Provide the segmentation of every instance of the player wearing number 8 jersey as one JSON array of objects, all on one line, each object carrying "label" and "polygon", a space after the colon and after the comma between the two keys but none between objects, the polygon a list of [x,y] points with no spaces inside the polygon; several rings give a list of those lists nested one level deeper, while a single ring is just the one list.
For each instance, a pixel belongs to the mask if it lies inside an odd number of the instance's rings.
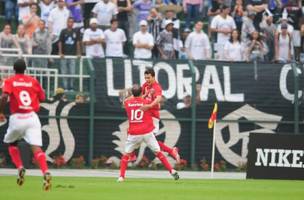
[{"label": "player wearing number 8 jersey", "polygon": [[9,125],[6,133],[4,137],[4,142],[9,144],[8,150],[12,160],[18,170],[18,175],[17,184],[21,186],[24,182],[25,170],[22,162],[18,145],[18,140],[23,139],[30,144],[35,159],[39,165],[44,176],[43,187],[44,190],[49,190],[51,186],[51,176],[48,170],[45,153],[41,150],[42,143],[41,124],[36,112],[38,112],[40,107],[39,103],[45,99],[45,94],[39,82],[34,78],[24,74],[26,67],[24,60],[18,59],[14,64],[15,75],[5,80],[2,89],[2,94],[0,104],[0,122],[5,121],[4,110],[5,105],[9,98],[9,105],[11,114],[9,120]]},{"label": "player wearing number 8 jersey", "polygon": [[178,173],[174,170],[170,164],[167,159],[160,150],[160,148],[153,133],[154,127],[150,110],[146,111],[139,110],[141,107],[149,103],[149,102],[141,97],[141,87],[135,84],[132,88],[133,97],[131,97],[124,102],[124,105],[127,113],[129,124],[127,142],[126,140],[125,153],[121,159],[120,172],[120,176],[118,180],[120,182],[124,180],[125,176],[126,169],[129,161],[134,151],[140,146],[142,142],[145,142],[149,148],[153,151],[156,156],[163,164],[168,170],[174,178],[175,180],[179,179]]},{"label": "player wearing number 8 jersey", "polygon": [[[160,103],[162,96],[162,88],[160,84],[155,80],[155,73],[153,69],[149,67],[144,73],[146,82],[142,85],[143,91],[143,98],[149,101],[151,103],[142,107],[141,110],[146,110],[150,109],[151,113],[152,113],[153,121],[155,127],[154,131],[153,131],[156,136],[159,134],[159,127],[160,115],[159,110],[160,112]],[[169,153],[179,164],[180,160],[180,156],[178,152],[178,148],[176,147],[171,148],[160,141],[158,141],[158,143],[162,151]]]}]

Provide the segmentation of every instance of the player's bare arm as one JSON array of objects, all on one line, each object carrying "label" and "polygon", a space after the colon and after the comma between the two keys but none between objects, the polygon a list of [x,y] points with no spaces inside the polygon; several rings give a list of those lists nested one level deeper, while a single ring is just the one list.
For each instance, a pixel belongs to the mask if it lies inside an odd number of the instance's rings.
[{"label": "player's bare arm", "polygon": [[125,102],[130,99],[134,97],[131,93],[129,88],[127,88],[125,89],[120,91],[119,94],[120,101],[122,104],[123,107],[125,103]]},{"label": "player's bare arm", "polygon": [[162,97],[161,96],[157,96],[153,102],[149,104],[143,105],[140,109],[140,110],[145,111],[150,109],[157,105],[159,105],[161,101]]},{"label": "player's bare arm", "polygon": [[3,93],[1,97],[0,104],[0,122],[1,122],[5,121],[4,110],[6,104],[8,99],[8,95],[7,93]]},{"label": "player's bare arm", "polygon": [[145,98],[149,95],[149,92],[147,88],[145,88],[145,90],[142,96],[142,98],[146,99]]}]

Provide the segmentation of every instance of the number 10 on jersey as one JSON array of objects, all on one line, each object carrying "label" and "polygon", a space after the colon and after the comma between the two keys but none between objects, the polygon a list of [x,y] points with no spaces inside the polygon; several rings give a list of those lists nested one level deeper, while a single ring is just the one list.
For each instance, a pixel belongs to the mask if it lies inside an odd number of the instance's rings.
[{"label": "number 10 on jersey", "polygon": [[131,113],[131,123],[137,123],[142,122],[143,116],[144,116],[144,112],[142,110],[138,109],[134,110],[132,108]]}]

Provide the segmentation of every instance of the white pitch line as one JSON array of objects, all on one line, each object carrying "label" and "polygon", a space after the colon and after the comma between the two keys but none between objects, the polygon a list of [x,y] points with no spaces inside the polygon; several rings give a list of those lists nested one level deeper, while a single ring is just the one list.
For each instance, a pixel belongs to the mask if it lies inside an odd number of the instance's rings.
[{"label": "white pitch line", "polygon": [[[101,169],[50,169],[50,171],[53,176],[68,177],[106,177],[117,178],[119,175],[119,170]],[[127,178],[171,178],[171,175],[167,171],[161,170],[127,170],[126,174]],[[194,171],[180,171],[179,173],[181,179],[210,179],[210,172]],[[246,178],[246,173],[236,172],[214,172],[214,179],[241,179],[241,180]],[[10,169],[2,168],[0,170],[0,176],[16,176],[18,170],[14,169]],[[29,169],[26,171],[26,175],[33,176],[41,176],[40,170],[36,169]]]}]

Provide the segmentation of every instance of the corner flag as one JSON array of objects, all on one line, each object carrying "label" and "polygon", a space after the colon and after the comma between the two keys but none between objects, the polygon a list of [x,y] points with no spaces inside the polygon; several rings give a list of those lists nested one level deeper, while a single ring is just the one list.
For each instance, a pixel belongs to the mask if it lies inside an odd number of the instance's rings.
[{"label": "corner flag", "polygon": [[208,121],[208,128],[211,129],[213,128],[213,133],[212,150],[211,167],[211,178],[213,178],[214,172],[214,164],[215,152],[215,148],[216,126],[217,115],[218,107],[217,103],[215,103],[214,106],[211,116]]},{"label": "corner flag", "polygon": [[215,120],[216,122],[217,116],[218,106],[216,102],[214,105],[214,107],[212,113],[208,121],[208,128],[211,129],[213,128],[214,124]]}]

